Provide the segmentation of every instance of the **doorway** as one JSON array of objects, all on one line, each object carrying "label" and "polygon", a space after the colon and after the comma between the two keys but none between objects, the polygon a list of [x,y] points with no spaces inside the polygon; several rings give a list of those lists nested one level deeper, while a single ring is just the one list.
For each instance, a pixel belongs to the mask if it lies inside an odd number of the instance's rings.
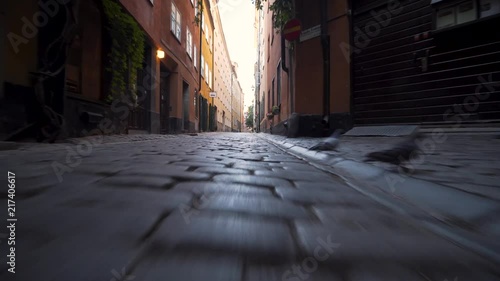
[{"label": "doorway", "polygon": [[209,130],[212,131],[216,131],[217,129],[217,118],[216,120],[217,112],[217,107],[214,105],[210,104],[209,107]]},{"label": "doorway", "polygon": [[132,129],[146,131],[150,131],[150,115],[151,99],[150,101],[151,93],[151,77],[149,74],[152,68],[151,63],[152,58],[151,57],[152,49],[149,44],[145,44],[145,53],[143,63],[143,67],[137,71],[137,104],[135,108],[130,112],[129,119],[129,129]]},{"label": "doorway", "polygon": [[185,82],[183,80],[183,128],[185,131],[189,131],[189,106],[190,102],[189,93],[189,85]]},{"label": "doorway", "polygon": [[167,68],[161,65],[160,70],[161,75],[160,76],[160,133],[165,134],[170,132],[169,121],[170,123],[170,94],[169,96],[170,90],[169,75],[170,73]]}]

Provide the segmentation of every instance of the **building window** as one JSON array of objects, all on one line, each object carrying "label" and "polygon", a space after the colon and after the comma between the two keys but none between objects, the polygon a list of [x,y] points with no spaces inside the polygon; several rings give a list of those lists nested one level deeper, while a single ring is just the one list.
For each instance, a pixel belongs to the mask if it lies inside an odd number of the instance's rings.
[{"label": "building window", "polygon": [[209,87],[212,88],[212,73],[209,69],[208,74],[208,78],[209,76],[208,81]]},{"label": "building window", "polygon": [[264,117],[265,98],[265,92],[263,92],[262,95],[261,99],[261,103],[259,105],[259,121],[261,121]]},{"label": "building window", "polygon": [[191,3],[194,7],[194,0],[191,0]]},{"label": "building window", "polygon": [[171,30],[172,32],[179,41],[180,43],[181,39],[181,15],[176,6],[172,3],[171,23]]},{"label": "building window", "polygon": [[201,66],[200,64],[201,69],[201,73],[202,77],[204,77],[205,65],[204,60],[205,62],[204,57],[202,54],[201,59]]},{"label": "building window", "polygon": [[193,53],[192,52],[193,48],[192,41],[192,35],[190,31],[186,27],[186,50],[190,58],[192,58]]},{"label": "building window", "polygon": [[211,35],[209,35],[209,39],[208,44],[209,42],[209,49],[211,53],[212,51],[212,46],[211,41],[212,43],[212,39]]},{"label": "building window", "polygon": [[270,37],[268,34],[267,51],[267,60],[269,63],[270,57]]},{"label": "building window", "polygon": [[[271,27],[271,32],[270,30],[271,36],[271,45],[273,45],[274,41],[274,29],[272,24]],[[273,14],[272,18],[274,16],[274,12]]]},{"label": "building window", "polygon": [[465,23],[471,22],[491,16],[500,14],[500,0],[470,0],[466,1],[458,0],[453,1],[445,0],[432,0],[431,4],[434,8],[434,29],[438,30],[458,26]]},{"label": "building window", "polygon": [[275,78],[273,78],[272,83],[272,106],[276,105],[275,102]]},{"label": "building window", "polygon": [[205,80],[208,85],[208,78],[209,80],[208,72],[209,70],[208,65],[209,64],[205,63],[205,78],[206,78]]},{"label": "building window", "polygon": [[279,62],[277,68],[277,105],[279,106],[281,103],[281,69],[281,62]]},{"label": "building window", "polygon": [[194,55],[193,59],[194,67],[197,68],[197,60],[198,62],[197,53],[197,48],[194,44],[193,49],[193,55]]},{"label": "building window", "polygon": [[267,95],[268,99],[267,100],[268,110],[271,111],[271,95],[270,90],[268,90],[268,94]]}]

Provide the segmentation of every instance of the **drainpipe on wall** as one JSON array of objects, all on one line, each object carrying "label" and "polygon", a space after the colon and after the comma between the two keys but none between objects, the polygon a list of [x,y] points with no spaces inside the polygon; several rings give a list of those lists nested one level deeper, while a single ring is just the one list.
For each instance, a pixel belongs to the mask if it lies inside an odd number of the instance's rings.
[{"label": "drainpipe on wall", "polygon": [[327,9],[328,7],[327,0],[321,0],[320,8],[321,22],[321,39],[323,55],[323,101],[324,105],[323,110],[323,118],[322,122],[325,128],[329,128],[330,102],[330,38],[328,34],[327,17],[328,13]]},{"label": "drainpipe on wall", "polygon": [[[200,100],[202,81],[201,67],[202,61],[201,62],[202,54],[202,46],[203,34],[202,27],[204,23],[202,21],[203,17],[201,16],[200,15],[199,28],[199,45],[199,50],[198,67],[199,85],[198,89],[197,102],[197,108],[194,109],[198,112],[198,127],[200,134],[202,130],[201,121],[202,120],[200,108],[201,104]],[[202,15],[203,13],[203,4],[204,0],[198,2],[200,5],[199,10]]]}]

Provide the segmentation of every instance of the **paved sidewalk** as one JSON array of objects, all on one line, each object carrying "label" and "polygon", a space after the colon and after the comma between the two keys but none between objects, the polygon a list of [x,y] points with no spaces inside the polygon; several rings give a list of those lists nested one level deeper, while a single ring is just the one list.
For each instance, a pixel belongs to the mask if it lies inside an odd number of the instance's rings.
[{"label": "paved sidewalk", "polygon": [[[404,174],[415,178],[430,181],[459,189],[468,192],[500,201],[500,139],[491,134],[447,134],[443,143],[432,142],[432,146],[424,152],[420,162],[406,165],[411,168],[410,172]],[[360,162],[364,160],[366,153],[387,149],[402,140],[397,137],[342,137],[341,143],[337,150],[325,152],[333,156]],[[325,138],[288,138],[281,136],[265,134],[258,134],[282,144],[298,146],[305,148],[309,148]],[[377,162],[369,162],[373,165],[399,174],[399,172],[393,165]]]},{"label": "paved sidewalk", "polygon": [[[238,281],[319,280],[360,281],[374,280],[395,281],[460,281],[464,280],[487,281],[500,280],[500,270],[488,260],[422,227],[428,218],[421,212],[399,214],[354,188],[345,180],[294,156],[264,140],[255,134],[216,133],[193,136],[145,136],[143,140],[123,141],[118,137],[111,141],[98,142],[93,139],[86,139],[94,146],[86,148],[81,140],[74,144],[34,145],[24,150],[12,149],[0,151],[0,166],[4,174],[8,171],[16,173],[16,241],[15,256],[16,276],[9,273],[4,253],[8,253],[7,243],[1,240],[0,280],[106,280]],[[0,193],[3,203],[8,197],[5,188]],[[7,212],[1,211],[0,220],[5,223]]]},{"label": "paved sidewalk", "polygon": [[307,149],[325,139],[305,138],[288,139],[282,136],[259,134],[259,136],[280,146],[284,149],[333,167],[333,171],[369,193],[383,191],[388,198],[396,199],[425,211],[430,215],[453,227],[450,236],[455,236],[459,227],[462,233],[455,240],[461,240],[466,236],[470,246],[486,252],[500,260],[500,242],[495,238],[500,236],[500,139],[491,134],[445,134],[440,142],[434,142],[428,134],[426,147],[418,163],[414,162],[407,165],[409,172],[402,172],[392,165],[377,162],[363,163],[366,153],[389,148],[402,140],[397,137],[341,137],[341,143],[336,151],[316,152]]}]

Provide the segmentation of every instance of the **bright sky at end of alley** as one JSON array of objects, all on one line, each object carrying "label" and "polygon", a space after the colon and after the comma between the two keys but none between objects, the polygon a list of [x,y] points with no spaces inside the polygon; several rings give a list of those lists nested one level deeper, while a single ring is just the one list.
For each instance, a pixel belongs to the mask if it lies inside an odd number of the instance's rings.
[{"label": "bright sky at end of alley", "polygon": [[254,77],[254,66],[256,59],[256,50],[254,40],[254,19],[255,11],[251,0],[220,0],[218,4],[225,37],[231,59],[238,64],[238,68],[237,72],[238,78],[245,96],[244,103],[244,112],[251,105],[254,95],[252,88],[255,82]]}]

